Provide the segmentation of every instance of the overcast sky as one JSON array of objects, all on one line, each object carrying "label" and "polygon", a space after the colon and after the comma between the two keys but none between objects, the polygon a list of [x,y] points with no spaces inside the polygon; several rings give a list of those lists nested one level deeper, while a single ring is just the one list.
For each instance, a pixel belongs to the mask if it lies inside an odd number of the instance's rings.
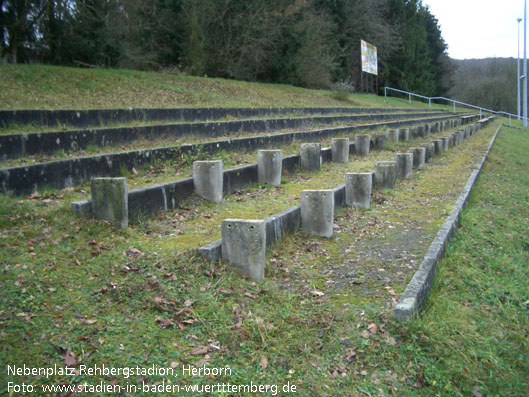
[{"label": "overcast sky", "polygon": [[[497,57],[517,57],[517,18],[523,18],[524,6],[524,0],[423,0],[423,4],[429,6],[430,12],[438,19],[443,37],[448,46],[448,53],[451,58],[459,59]],[[520,56],[523,57],[523,20],[520,24]],[[529,38],[529,23],[528,25],[528,40]]]}]

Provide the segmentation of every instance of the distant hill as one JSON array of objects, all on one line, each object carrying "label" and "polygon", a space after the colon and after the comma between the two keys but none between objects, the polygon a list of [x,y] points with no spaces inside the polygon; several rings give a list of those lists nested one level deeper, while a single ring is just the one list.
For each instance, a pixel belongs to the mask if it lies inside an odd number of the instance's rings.
[{"label": "distant hill", "polygon": [[452,88],[449,93],[450,97],[461,101],[485,107],[494,110],[500,110],[515,114],[517,113],[517,103],[516,98],[517,88],[516,84],[517,64],[517,59],[513,58],[487,58],[479,59],[452,60],[455,67],[453,74]]}]

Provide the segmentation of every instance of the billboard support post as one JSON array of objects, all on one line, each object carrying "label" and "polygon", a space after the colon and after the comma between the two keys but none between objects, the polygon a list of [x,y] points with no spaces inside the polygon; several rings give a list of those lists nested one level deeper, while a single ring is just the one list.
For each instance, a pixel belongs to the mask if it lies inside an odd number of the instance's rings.
[{"label": "billboard support post", "polygon": [[[377,47],[362,40],[360,44],[361,50],[361,90],[362,94],[365,91],[368,95],[370,90],[376,94],[378,94],[378,70]],[[371,74],[371,82],[369,77]]]}]

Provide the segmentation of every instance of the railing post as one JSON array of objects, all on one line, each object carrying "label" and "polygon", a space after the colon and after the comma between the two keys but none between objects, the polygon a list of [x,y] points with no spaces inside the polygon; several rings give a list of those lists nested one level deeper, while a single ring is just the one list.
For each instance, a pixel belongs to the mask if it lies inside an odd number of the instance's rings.
[{"label": "railing post", "polygon": [[453,112],[455,115],[456,111],[456,103],[457,102],[453,101]]},{"label": "railing post", "polygon": [[431,98],[427,98],[429,99],[429,106],[431,109],[432,105],[431,102]]},{"label": "railing post", "polygon": [[509,125],[512,126],[512,121],[511,114],[509,114],[509,121],[510,121]]},{"label": "railing post", "polygon": [[387,98],[387,87],[384,87],[384,90],[385,98]]},{"label": "railing post", "polygon": [[480,108],[480,121],[482,118],[482,108]]},{"label": "railing post", "polygon": [[409,103],[411,106],[411,94],[409,94]]}]

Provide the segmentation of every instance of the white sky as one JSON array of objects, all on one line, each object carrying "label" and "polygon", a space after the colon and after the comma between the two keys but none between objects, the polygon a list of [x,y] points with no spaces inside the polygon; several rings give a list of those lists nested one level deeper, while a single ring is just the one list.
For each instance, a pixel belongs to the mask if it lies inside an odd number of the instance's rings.
[{"label": "white sky", "polygon": [[[423,5],[428,6],[431,12],[438,20],[444,39],[448,46],[448,53],[451,58],[459,59],[497,57],[517,57],[517,18],[524,18],[524,0],[423,0]],[[520,56],[523,57],[523,19],[520,23]],[[529,39],[529,22],[528,24],[528,41]],[[529,3],[528,5],[528,19],[529,17]]]}]

